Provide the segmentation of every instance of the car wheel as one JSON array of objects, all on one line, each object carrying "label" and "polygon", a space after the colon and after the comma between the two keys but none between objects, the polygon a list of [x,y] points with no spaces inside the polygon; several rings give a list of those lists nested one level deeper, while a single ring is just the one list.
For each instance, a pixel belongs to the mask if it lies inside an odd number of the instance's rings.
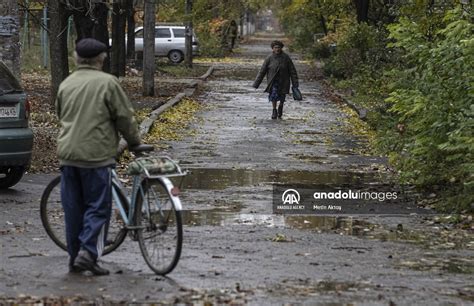
[{"label": "car wheel", "polygon": [[184,60],[184,56],[182,52],[178,50],[173,50],[169,52],[168,57],[171,62],[177,64],[183,61]]},{"label": "car wheel", "polygon": [[19,182],[23,175],[25,171],[25,168],[20,166],[16,166],[18,167],[9,167],[0,169],[0,189],[5,189],[10,187],[13,186]]}]

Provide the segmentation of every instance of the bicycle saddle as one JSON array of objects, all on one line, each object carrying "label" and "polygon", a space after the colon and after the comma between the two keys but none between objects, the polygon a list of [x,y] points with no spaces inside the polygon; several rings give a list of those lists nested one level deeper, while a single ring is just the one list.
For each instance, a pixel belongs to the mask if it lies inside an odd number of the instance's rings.
[{"label": "bicycle saddle", "polygon": [[138,144],[140,145],[136,145],[129,148],[129,150],[135,153],[147,152],[154,151],[154,147],[152,145],[144,144]]}]

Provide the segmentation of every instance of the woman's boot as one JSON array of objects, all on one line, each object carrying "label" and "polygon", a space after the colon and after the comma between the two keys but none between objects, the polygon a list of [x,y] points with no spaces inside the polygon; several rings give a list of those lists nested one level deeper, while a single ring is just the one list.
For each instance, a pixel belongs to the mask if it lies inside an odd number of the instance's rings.
[{"label": "woman's boot", "polygon": [[277,118],[277,111],[274,107],[272,114],[272,117],[270,118],[275,119]]},{"label": "woman's boot", "polygon": [[280,118],[281,120],[283,113],[283,103],[279,103],[281,104],[278,106],[278,118]]}]

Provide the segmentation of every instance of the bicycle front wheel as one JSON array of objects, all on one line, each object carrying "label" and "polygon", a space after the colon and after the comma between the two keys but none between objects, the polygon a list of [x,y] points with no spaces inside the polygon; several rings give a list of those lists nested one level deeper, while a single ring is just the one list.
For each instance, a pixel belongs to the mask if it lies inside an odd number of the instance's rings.
[{"label": "bicycle front wheel", "polygon": [[[65,225],[64,212],[61,201],[60,184],[61,176],[57,176],[48,184],[43,193],[41,199],[40,208],[41,220],[46,232],[56,245],[67,252],[67,246],[65,230]],[[107,239],[103,253],[104,256],[117,249],[124,240],[126,236],[126,230],[122,219],[119,212],[116,208],[115,203],[112,203],[112,213],[109,225]],[[112,188],[116,190],[122,204],[128,214],[128,202],[118,186],[114,182]]]},{"label": "bicycle front wheel", "polygon": [[175,201],[161,179],[144,179],[141,186],[142,191],[137,192],[135,220],[135,224],[138,225],[137,235],[141,251],[147,264],[156,274],[163,275],[170,273],[176,266],[179,260],[181,254],[183,235],[181,211],[177,211]]}]

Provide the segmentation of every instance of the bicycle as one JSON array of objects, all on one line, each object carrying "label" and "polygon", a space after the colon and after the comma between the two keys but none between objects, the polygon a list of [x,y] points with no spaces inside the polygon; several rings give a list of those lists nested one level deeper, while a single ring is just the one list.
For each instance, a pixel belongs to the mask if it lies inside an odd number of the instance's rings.
[{"label": "bicycle", "polygon": [[[178,164],[167,156],[136,158],[131,164],[138,165],[138,172],[132,174],[133,180],[132,190],[129,197],[115,169],[112,170],[112,201],[113,208],[103,255],[109,254],[120,246],[127,236],[127,232],[131,232],[131,240],[138,240],[141,252],[147,264],[156,274],[163,275],[170,273],[176,266],[180,258],[183,239],[182,216],[181,217],[182,206],[179,197],[179,188],[174,186],[170,177],[184,177],[187,173],[180,168]],[[48,184],[41,197],[40,212],[43,225],[48,235],[58,247],[66,251],[64,212],[61,204],[60,191],[60,182],[61,176],[59,175]],[[174,170],[166,173],[148,168],[145,161],[151,160],[163,163]],[[133,150],[137,155],[154,149],[151,146],[139,146]]]}]

